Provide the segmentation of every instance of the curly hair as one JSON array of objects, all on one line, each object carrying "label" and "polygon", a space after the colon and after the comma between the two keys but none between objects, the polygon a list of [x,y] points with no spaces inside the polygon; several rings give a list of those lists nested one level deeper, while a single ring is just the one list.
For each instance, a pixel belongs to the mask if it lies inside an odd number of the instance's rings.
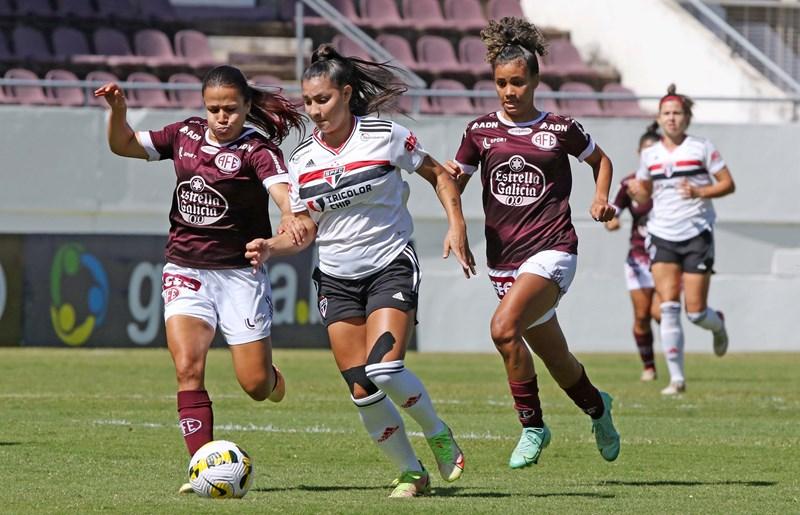
[{"label": "curly hair", "polygon": [[545,39],[540,30],[533,24],[523,19],[514,17],[504,17],[499,21],[491,20],[486,28],[481,31],[480,36],[487,48],[486,61],[490,63],[492,67],[520,59],[524,61],[532,74],[538,74],[539,70],[537,55],[543,56],[547,52]]},{"label": "curly hair", "polygon": [[304,72],[302,77],[303,81],[319,76],[326,76],[339,88],[349,84],[352,89],[352,95],[349,103],[350,111],[357,116],[364,116],[370,113],[378,113],[382,110],[393,111],[398,111],[397,103],[398,97],[407,91],[407,86],[397,75],[398,69],[386,63],[380,63],[366,60],[351,56],[347,57],[339,54],[331,44],[322,44],[313,52],[310,65]]},{"label": "curly hair", "polygon": [[659,102],[659,109],[663,103],[667,101],[674,100],[680,102],[687,116],[690,118],[692,117],[692,109],[694,102],[692,99],[685,95],[677,93],[676,85],[673,83],[668,86],[667,94],[662,97]]}]

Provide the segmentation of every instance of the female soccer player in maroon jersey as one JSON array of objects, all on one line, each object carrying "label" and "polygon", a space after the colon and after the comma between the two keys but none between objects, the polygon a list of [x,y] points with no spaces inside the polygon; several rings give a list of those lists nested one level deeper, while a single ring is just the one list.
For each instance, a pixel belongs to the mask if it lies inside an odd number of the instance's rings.
[{"label": "female soccer player in maroon jersey", "polygon": [[614,209],[607,200],[613,170],[610,160],[576,121],[537,109],[534,104],[534,91],[539,82],[539,67],[536,54],[544,55],[544,38],[534,25],[519,18],[503,18],[500,22],[492,21],[482,32],[502,109],[469,122],[454,161],[447,163],[462,189],[479,166],[482,185],[489,275],[501,301],[491,320],[491,336],[504,361],[510,388],[523,430],[509,461],[510,468],[522,468],[537,462],[542,450],[550,443],[551,433],[543,421],[536,374],[529,346],[542,360],[556,381],[579,408],[590,415],[598,449],[605,460],[612,461],[619,455],[620,439],[611,419],[612,398],[590,382],[582,365],[570,352],[554,311],[559,300],[565,294],[575,274],[577,257],[577,236],[571,221],[569,198],[571,187],[569,154],[591,165],[597,188],[589,211],[594,220],[604,222],[614,217]]},{"label": "female soccer player in maroon jersey", "polygon": [[[177,401],[181,429],[190,454],[214,438],[212,405],[204,384],[205,362],[218,323],[226,338],[239,384],[253,400],[279,402],[285,394],[285,383],[278,369],[273,365],[270,334],[272,319],[271,291],[266,266],[254,271],[244,256],[245,244],[254,238],[272,235],[267,209],[269,196],[281,210],[285,227],[297,243],[303,236],[302,226],[292,222],[285,166],[277,145],[294,128],[303,129],[302,115],[281,95],[250,87],[240,69],[223,65],[209,71],[202,84],[206,118],[193,117],[155,131],[134,132],[126,121],[127,105],[121,87],[111,82],[94,91],[96,97],[104,97],[111,109],[108,125],[108,139],[111,152],[126,157],[151,160],[172,159],[177,179],[170,214],[170,225],[163,279],[167,343],[174,362],[178,385]],[[188,482],[179,489],[184,494],[192,491]]]},{"label": "female soccer player in maroon jersey", "polygon": [[[416,137],[405,126],[367,115],[388,109],[405,88],[387,65],[340,55],[329,44],[318,47],[301,79],[305,110],[316,125],[313,135],[300,143],[288,159],[293,209],[308,226],[309,234],[315,235],[319,251],[319,266],[314,274],[321,315],[326,326],[333,355],[365,427],[376,444],[401,472],[389,497],[412,497],[429,492],[430,476],[418,460],[406,434],[398,407],[418,423],[435,457],[442,479],[452,482],[461,476],[465,461],[449,427],[439,417],[421,380],[404,365],[405,352],[415,324],[420,276],[419,260],[410,241],[413,225],[406,203],[407,186],[402,179],[401,170],[420,175],[434,187],[450,224],[444,241],[445,257],[452,249],[467,276],[474,271],[474,261],[468,246],[458,187],[444,168],[425,152]],[[279,235],[269,240],[256,240],[246,246],[255,267],[273,255],[297,252],[287,235]]]},{"label": "female soccer player in maroon jersey", "polygon": [[[646,226],[648,214],[652,207],[652,201],[640,203],[633,199],[629,187],[630,182],[635,179],[635,172],[623,178],[616,196],[612,204],[617,214],[605,224],[606,230],[613,231],[620,229],[619,215],[626,209],[630,211],[632,219],[629,251],[624,265],[627,287],[629,291],[634,313],[633,335],[644,367],[640,377],[641,381],[648,382],[656,379],[656,370],[653,347],[653,334],[651,328],[651,319],[660,320],[660,312],[658,308],[660,299],[655,291],[653,279],[650,269],[650,259],[645,243],[647,232]],[[654,121],[640,138],[638,152],[655,144],[661,137],[658,131],[658,125]]]},{"label": "female soccer player in maroon jersey", "polygon": [[680,295],[683,288],[686,313],[691,322],[713,333],[713,351],[720,357],[727,353],[728,337],[723,314],[709,307],[707,301],[714,260],[714,244],[713,227],[716,217],[711,199],[727,195],[735,191],[735,185],[726,163],[710,141],[687,133],[691,121],[693,101],[686,96],[677,93],[673,83],[659,103],[658,121],[664,137],[654,145],[642,151],[635,181],[631,181],[630,189],[637,201],[644,202],[652,198],[653,206],[648,221],[652,270],[656,290],[661,298],[661,340],[670,373],[670,384],[661,391],[665,395],[677,395],[686,390],[684,367],[684,341],[680,318]]}]

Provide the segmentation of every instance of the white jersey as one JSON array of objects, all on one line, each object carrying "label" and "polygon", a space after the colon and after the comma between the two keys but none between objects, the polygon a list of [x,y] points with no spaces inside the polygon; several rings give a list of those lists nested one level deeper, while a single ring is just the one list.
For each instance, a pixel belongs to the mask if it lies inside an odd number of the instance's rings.
[{"label": "white jersey", "polygon": [[693,136],[687,135],[683,142],[671,152],[660,142],[642,151],[639,168],[636,173],[637,178],[653,182],[653,208],[649,215],[647,229],[650,234],[669,241],[684,241],[712,228],[716,217],[711,200],[698,198],[683,198],[680,193],[679,186],[685,179],[696,188],[712,184],[712,177],[727,165],[709,140]]},{"label": "white jersey", "polygon": [[413,230],[413,223],[405,202],[408,185],[403,182],[400,169],[413,172],[421,165],[426,154],[414,135],[406,128],[391,121],[370,117],[356,117],[353,130],[346,141],[338,148],[331,148],[322,141],[317,130],[297,147],[288,160],[292,212],[308,211],[318,227],[319,267],[323,273],[339,278],[356,279],[365,277],[383,268],[393,261],[408,244]]}]

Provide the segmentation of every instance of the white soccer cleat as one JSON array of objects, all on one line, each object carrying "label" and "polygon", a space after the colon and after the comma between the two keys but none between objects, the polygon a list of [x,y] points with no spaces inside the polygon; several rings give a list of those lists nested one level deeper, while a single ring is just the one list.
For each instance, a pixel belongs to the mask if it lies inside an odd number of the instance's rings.
[{"label": "white soccer cleat", "polygon": [[685,382],[671,382],[668,386],[661,390],[661,394],[667,396],[672,396],[679,395],[685,392],[686,388]]},{"label": "white soccer cleat", "polygon": [[720,310],[716,312],[722,321],[722,327],[720,330],[713,333],[713,349],[715,354],[720,357],[724,356],[726,354],[728,347],[728,336],[725,325],[725,319],[723,314]]},{"label": "white soccer cleat", "polygon": [[651,382],[657,379],[657,374],[655,368],[645,368],[642,372],[640,377],[640,381],[645,382]]}]

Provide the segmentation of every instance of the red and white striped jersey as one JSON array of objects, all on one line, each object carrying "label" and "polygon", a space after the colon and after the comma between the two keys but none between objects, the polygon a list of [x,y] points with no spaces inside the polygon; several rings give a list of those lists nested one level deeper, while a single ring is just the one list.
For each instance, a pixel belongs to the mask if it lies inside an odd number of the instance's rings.
[{"label": "red and white striped jersey", "polygon": [[400,169],[412,173],[421,165],[426,153],[414,135],[406,128],[391,121],[370,117],[356,117],[353,129],[347,140],[338,148],[327,147],[316,128],[312,135],[299,144],[289,158],[290,193],[293,212],[308,211],[317,226],[317,242],[319,249],[319,266],[322,272],[335,277],[349,279],[363,278],[383,268],[393,261],[409,242],[413,229],[411,216],[406,206],[408,185],[402,179]]},{"label": "red and white striped jersey", "polygon": [[647,228],[649,233],[669,241],[684,241],[712,228],[716,217],[711,200],[698,198],[683,198],[678,187],[684,181],[688,181],[692,186],[700,187],[712,184],[712,176],[722,170],[726,165],[720,154],[708,139],[687,135],[683,142],[671,152],[660,142],[642,151],[638,170],[636,174],[637,178],[653,182],[653,209],[650,213]]}]

